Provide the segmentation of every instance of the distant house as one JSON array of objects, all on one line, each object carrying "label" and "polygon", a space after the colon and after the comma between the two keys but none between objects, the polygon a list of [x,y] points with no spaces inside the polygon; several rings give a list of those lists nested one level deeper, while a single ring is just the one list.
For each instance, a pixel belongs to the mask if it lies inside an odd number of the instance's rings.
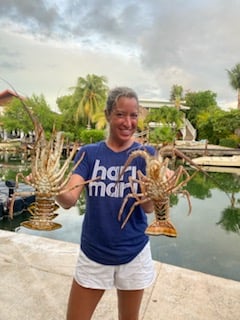
[{"label": "distant house", "polygon": [[[171,102],[166,100],[161,100],[143,99],[139,99],[139,103],[141,107],[147,111],[165,106],[171,107],[175,107],[174,103]],[[183,126],[180,130],[180,135],[183,141],[195,141],[196,137],[196,130],[192,125],[188,119],[184,118],[184,122]],[[190,108],[189,107],[181,105],[179,107],[180,110],[187,110]],[[157,126],[157,124],[153,123],[152,122],[149,126],[153,128]]]},{"label": "distant house", "polygon": [[[18,94],[11,90],[7,89],[1,92],[0,93],[0,115],[3,115],[6,107],[11,101],[14,98],[19,97],[19,96]],[[4,129],[4,124],[0,122],[0,137],[4,140],[6,140],[8,138],[7,133]],[[22,98],[24,97],[22,97],[20,96]]]},{"label": "distant house", "polygon": [[2,115],[4,112],[4,108],[10,103],[12,99],[17,97],[18,96],[14,91],[7,89],[1,92],[0,93],[0,114]]}]

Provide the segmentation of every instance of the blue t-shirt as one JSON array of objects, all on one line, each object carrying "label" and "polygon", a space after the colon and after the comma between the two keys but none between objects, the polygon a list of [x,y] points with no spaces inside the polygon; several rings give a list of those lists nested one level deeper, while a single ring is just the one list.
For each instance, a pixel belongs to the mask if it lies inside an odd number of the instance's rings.
[{"label": "blue t-shirt", "polygon": [[[81,238],[81,248],[86,255],[92,260],[105,265],[117,265],[127,263],[137,256],[149,240],[147,235],[144,232],[147,226],[147,218],[141,206],[137,206],[123,229],[121,227],[123,221],[135,200],[136,199],[130,198],[124,210],[121,221],[118,221],[118,215],[123,201],[126,195],[131,192],[130,185],[128,178],[131,176],[137,179],[137,170],[141,170],[145,174],[145,160],[141,157],[135,158],[129,165],[118,183],[116,182],[130,153],[134,150],[143,149],[147,151],[151,154],[155,153],[154,148],[134,142],[130,148],[120,152],[113,152],[103,141],[98,143],[83,146],[76,155],[75,162],[79,159],[83,152],[85,152],[84,158],[73,173],[81,175],[86,180],[93,179],[100,176],[100,179],[86,185],[86,211],[83,222]],[[135,188],[139,189],[139,185],[135,181]]]}]

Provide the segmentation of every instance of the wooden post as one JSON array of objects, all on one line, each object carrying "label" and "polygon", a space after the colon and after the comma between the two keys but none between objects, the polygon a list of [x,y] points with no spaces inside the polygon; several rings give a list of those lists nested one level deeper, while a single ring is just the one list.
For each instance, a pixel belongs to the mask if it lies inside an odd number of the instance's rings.
[{"label": "wooden post", "polygon": [[208,141],[206,138],[205,144],[205,148],[204,155],[207,156],[208,154],[207,148],[208,146]]}]

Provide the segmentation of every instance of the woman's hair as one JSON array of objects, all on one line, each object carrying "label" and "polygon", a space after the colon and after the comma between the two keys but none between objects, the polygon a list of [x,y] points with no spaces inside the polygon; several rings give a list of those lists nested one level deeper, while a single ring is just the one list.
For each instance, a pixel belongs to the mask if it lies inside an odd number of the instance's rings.
[{"label": "woman's hair", "polygon": [[137,94],[136,93],[133,89],[126,87],[117,87],[109,91],[108,97],[106,103],[106,108],[105,110],[107,114],[110,114],[120,98],[123,97],[131,98],[135,98],[137,102],[137,104],[139,103]]}]

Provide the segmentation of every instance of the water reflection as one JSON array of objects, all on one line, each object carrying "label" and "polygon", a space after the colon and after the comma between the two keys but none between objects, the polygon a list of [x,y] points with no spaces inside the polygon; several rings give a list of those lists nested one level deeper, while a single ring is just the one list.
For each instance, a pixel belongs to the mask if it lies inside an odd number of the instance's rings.
[{"label": "water reflection", "polygon": [[25,175],[26,175],[30,172],[29,163],[22,155],[14,154],[6,152],[0,152],[0,180],[4,181],[9,180],[15,180],[16,176],[16,173],[21,172]]},{"label": "water reflection", "polygon": [[223,229],[227,230],[226,231],[239,233],[240,231],[240,208],[230,207],[223,210],[221,219],[217,223],[217,225],[220,225]]},{"label": "water reflection", "polygon": [[208,177],[201,173],[198,173],[195,178],[190,181],[186,187],[192,197],[198,198],[203,200],[207,198],[212,198],[212,190],[218,189],[218,190],[222,191],[223,195],[221,195],[229,200],[226,202],[227,206],[221,210],[221,219],[216,223],[229,232],[231,231],[240,234],[240,200],[238,199],[240,190],[240,176],[236,174],[232,173],[213,173],[209,173],[209,177]]},{"label": "water reflection", "polygon": [[239,253],[240,245],[239,241],[240,211],[239,207],[240,199],[240,178],[238,175],[229,173],[211,173],[209,178],[199,172],[193,180],[188,183],[187,190],[191,193],[192,211],[191,216],[187,216],[188,208],[186,198],[180,197],[172,203],[171,212],[171,219],[178,231],[178,237],[175,239],[169,239],[165,237],[157,238],[152,237],[151,242],[153,257],[156,260],[175,265],[219,276],[240,281],[240,270],[239,266],[240,258]]},{"label": "water reflection", "polygon": [[[170,213],[171,219],[178,231],[178,238],[170,238],[161,236],[157,237],[150,237],[153,258],[159,261],[235,280],[240,280],[239,256],[240,214],[240,176],[235,173],[227,173],[209,172],[210,178],[200,172],[189,183],[186,188],[191,195],[192,213],[188,217],[188,204],[186,199],[181,196],[175,196],[171,198],[171,209]],[[54,220],[62,224],[62,228],[51,232],[28,230],[20,226],[21,221],[28,219],[28,216],[19,216],[14,222],[7,219],[0,221],[0,228],[11,230],[15,229],[19,232],[53,238],[55,239],[79,243],[83,215],[82,215],[84,204],[82,200],[78,207],[73,208],[70,210],[58,209],[59,216]],[[9,168],[3,172],[3,168],[0,168],[1,177],[8,179],[14,179],[16,172],[16,167],[14,168]],[[149,223],[154,218],[152,214],[149,218]],[[27,174],[27,168],[23,168],[24,174]]]}]

